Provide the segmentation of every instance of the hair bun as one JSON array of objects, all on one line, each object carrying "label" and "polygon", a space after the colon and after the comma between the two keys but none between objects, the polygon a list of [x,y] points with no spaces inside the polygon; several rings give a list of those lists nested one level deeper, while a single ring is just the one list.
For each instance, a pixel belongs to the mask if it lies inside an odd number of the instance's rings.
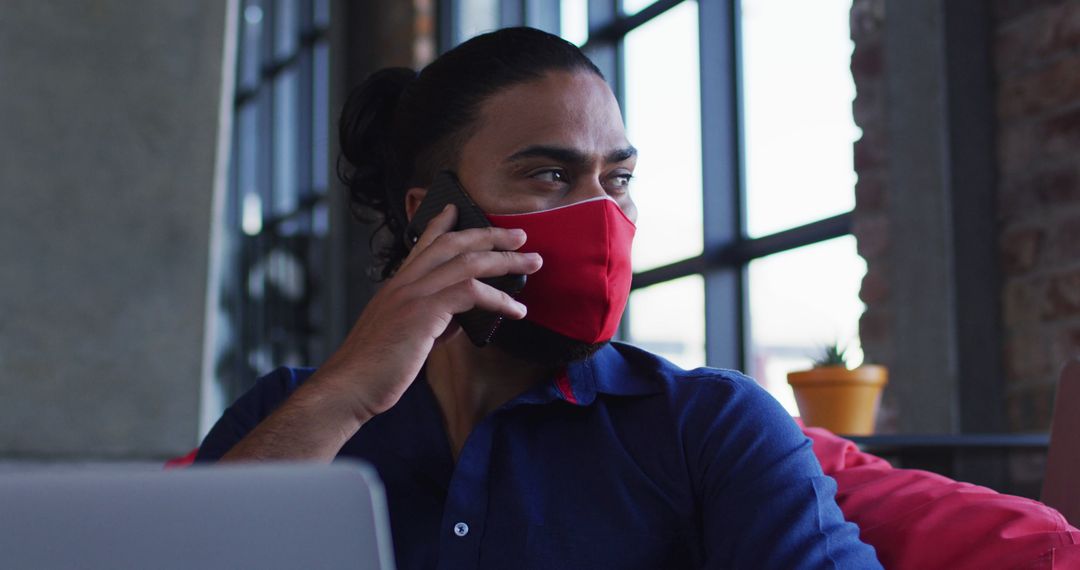
[{"label": "hair bun", "polygon": [[404,91],[417,75],[413,69],[398,67],[378,70],[350,92],[343,109],[339,125],[339,142],[342,156],[351,168],[339,166],[339,176],[348,187],[354,205],[364,206],[380,213],[388,223],[393,217],[388,210],[388,195],[389,177],[396,168],[394,147],[393,126],[395,111]]}]

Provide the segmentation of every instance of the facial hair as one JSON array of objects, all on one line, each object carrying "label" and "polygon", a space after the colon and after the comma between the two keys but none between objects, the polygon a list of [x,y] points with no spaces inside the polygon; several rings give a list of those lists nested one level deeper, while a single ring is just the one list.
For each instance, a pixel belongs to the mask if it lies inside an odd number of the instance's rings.
[{"label": "facial hair", "polygon": [[586,359],[609,342],[586,343],[563,335],[524,319],[520,320],[504,319],[493,336],[491,342],[514,357],[540,365],[560,368],[574,362]]}]

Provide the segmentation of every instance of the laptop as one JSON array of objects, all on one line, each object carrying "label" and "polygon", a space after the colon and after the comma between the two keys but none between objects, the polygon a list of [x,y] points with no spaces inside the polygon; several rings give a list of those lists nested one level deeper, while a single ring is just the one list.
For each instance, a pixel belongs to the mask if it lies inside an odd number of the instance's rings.
[{"label": "laptop", "polygon": [[0,474],[0,568],[55,569],[219,569],[394,569],[393,552],[384,489],[373,468],[360,463],[336,463],[329,465],[287,464],[199,467],[169,471],[94,468],[36,471]]}]

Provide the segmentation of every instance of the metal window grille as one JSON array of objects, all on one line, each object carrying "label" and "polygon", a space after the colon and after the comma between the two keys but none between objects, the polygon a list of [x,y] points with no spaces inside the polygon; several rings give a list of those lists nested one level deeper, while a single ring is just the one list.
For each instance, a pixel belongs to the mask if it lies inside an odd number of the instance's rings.
[{"label": "metal window grille", "polygon": [[323,360],[325,347],[325,253],[328,219],[326,196],[329,172],[327,109],[328,100],[329,0],[243,0],[240,6],[233,127],[225,211],[220,305],[218,309],[219,345],[216,349],[215,375],[225,401],[231,401],[249,388],[257,377],[277,365],[300,365]]}]

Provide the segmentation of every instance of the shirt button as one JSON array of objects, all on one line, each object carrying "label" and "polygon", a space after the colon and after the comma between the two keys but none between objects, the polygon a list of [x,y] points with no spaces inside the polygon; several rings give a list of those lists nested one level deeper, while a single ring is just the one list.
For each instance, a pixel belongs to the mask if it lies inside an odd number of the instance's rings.
[{"label": "shirt button", "polygon": [[463,522],[459,522],[454,525],[453,529],[456,536],[463,537],[467,535],[469,531],[469,526]]}]

